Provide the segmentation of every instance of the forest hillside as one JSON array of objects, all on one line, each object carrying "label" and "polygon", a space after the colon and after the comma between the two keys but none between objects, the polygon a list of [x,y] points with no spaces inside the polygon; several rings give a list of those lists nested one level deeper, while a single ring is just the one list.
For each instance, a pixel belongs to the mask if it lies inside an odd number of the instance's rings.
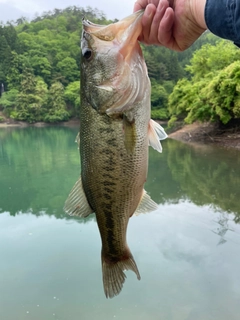
[{"label": "forest hillside", "polygon": [[[81,18],[85,17],[94,23],[107,24],[114,22],[107,19],[104,13],[95,9],[72,6],[63,10],[55,9],[36,17],[31,22],[22,17],[17,20],[0,25],[0,112],[6,117],[31,123],[40,121],[49,122],[59,122],[78,117],[78,112],[80,104],[80,40],[82,28]],[[232,119],[240,119],[240,86],[239,82],[240,72],[240,50],[229,42],[221,40],[207,31],[192,47],[182,53],[174,52],[162,47],[141,45],[147,65],[152,85],[151,103],[152,107],[152,117],[161,120],[169,120],[170,127],[178,120],[191,123],[197,120],[220,122],[227,125]],[[0,116],[0,122],[4,118]]]}]

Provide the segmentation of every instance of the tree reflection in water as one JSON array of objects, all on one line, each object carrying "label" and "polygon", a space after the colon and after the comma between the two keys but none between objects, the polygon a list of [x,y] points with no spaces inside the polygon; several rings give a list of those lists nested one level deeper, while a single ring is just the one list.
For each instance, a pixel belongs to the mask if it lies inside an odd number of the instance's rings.
[{"label": "tree reflection in water", "polygon": [[[68,219],[62,209],[65,200],[80,171],[79,154],[75,140],[78,131],[78,127],[47,127],[43,128],[29,127],[23,128],[0,129],[0,169],[1,173],[0,186],[0,213],[6,211],[12,215],[29,212],[36,215],[46,214],[55,216],[61,219]],[[199,206],[211,205],[219,214],[218,227],[214,230],[221,238],[224,243],[224,234],[229,230],[227,223],[230,214],[234,214],[234,221],[239,224],[240,218],[240,152],[236,150],[229,150],[213,146],[199,145],[188,145],[167,138],[163,143],[163,153],[159,154],[150,148],[149,167],[148,178],[146,184],[146,189],[158,204],[171,203],[177,203],[181,201],[189,201]],[[94,220],[94,214],[88,218]],[[78,222],[86,222],[86,219]]]}]

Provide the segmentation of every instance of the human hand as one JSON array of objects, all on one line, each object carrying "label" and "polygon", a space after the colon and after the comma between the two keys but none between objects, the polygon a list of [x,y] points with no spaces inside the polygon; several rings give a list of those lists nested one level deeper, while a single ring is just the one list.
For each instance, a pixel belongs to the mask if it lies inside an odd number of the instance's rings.
[{"label": "human hand", "polygon": [[134,6],[134,12],[141,9],[145,9],[142,19],[142,23],[143,29],[142,34],[139,38],[139,40],[147,44],[152,44],[161,45],[176,51],[183,51],[193,44],[197,39],[207,28],[204,18],[204,12],[206,0],[137,0]]}]

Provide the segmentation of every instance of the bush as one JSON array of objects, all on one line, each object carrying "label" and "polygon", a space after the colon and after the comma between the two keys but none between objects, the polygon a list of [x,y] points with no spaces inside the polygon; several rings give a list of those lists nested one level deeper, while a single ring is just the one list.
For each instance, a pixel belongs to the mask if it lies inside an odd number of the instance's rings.
[{"label": "bush", "polygon": [[172,116],[168,122],[168,128],[173,128],[174,127],[177,120],[178,120],[176,116]]},{"label": "bush", "polygon": [[48,114],[44,117],[44,121],[47,122],[54,123],[58,122],[65,121],[69,120],[70,116],[68,112],[65,110],[58,110],[53,114]]},{"label": "bush", "polygon": [[163,108],[159,109],[155,109],[151,110],[151,117],[152,119],[161,120],[167,120],[168,118],[168,113],[167,109]]}]

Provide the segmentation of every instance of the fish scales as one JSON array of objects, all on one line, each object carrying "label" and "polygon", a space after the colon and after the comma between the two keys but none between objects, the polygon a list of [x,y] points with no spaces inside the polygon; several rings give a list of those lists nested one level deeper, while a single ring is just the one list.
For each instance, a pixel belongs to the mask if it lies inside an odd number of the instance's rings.
[{"label": "fish scales", "polygon": [[161,152],[161,145],[159,141],[167,137],[160,125],[150,120],[150,84],[144,59],[137,39],[141,31],[141,20],[142,12],[138,12],[110,26],[95,25],[88,21],[83,21],[83,32],[81,44],[82,53],[81,70],[80,144],[81,166],[81,176],[75,185],[66,201],[64,209],[68,214],[85,217],[95,211],[102,242],[102,261],[103,283],[106,296],[111,298],[120,293],[126,277],[124,270],[133,270],[140,280],[140,275],[136,264],[127,244],[126,237],[128,221],[133,214],[155,210],[157,206],[146,193],[143,188],[147,177],[148,157],[148,149],[149,145]]},{"label": "fish scales", "polygon": [[[129,154],[125,148],[122,121],[118,120],[112,121],[112,119],[106,115],[100,115],[92,108],[88,104],[83,102],[83,107],[80,115],[82,123],[80,131],[81,140],[80,149],[81,155],[82,178],[83,186],[91,207],[96,214],[97,219],[103,243],[103,252],[108,254],[108,247],[113,244],[108,241],[109,229],[110,224],[114,235],[114,244],[119,250],[118,255],[124,254],[125,250],[125,244],[126,228],[129,218],[135,211],[142,195],[142,188],[147,176],[147,154],[148,145],[146,125],[141,125],[142,121],[138,114],[149,119],[149,111],[145,108],[144,104],[135,107],[137,133],[138,138],[134,153]],[[111,135],[103,128],[112,128]],[[91,121],[84,121],[86,116],[88,119],[90,115]]]}]

